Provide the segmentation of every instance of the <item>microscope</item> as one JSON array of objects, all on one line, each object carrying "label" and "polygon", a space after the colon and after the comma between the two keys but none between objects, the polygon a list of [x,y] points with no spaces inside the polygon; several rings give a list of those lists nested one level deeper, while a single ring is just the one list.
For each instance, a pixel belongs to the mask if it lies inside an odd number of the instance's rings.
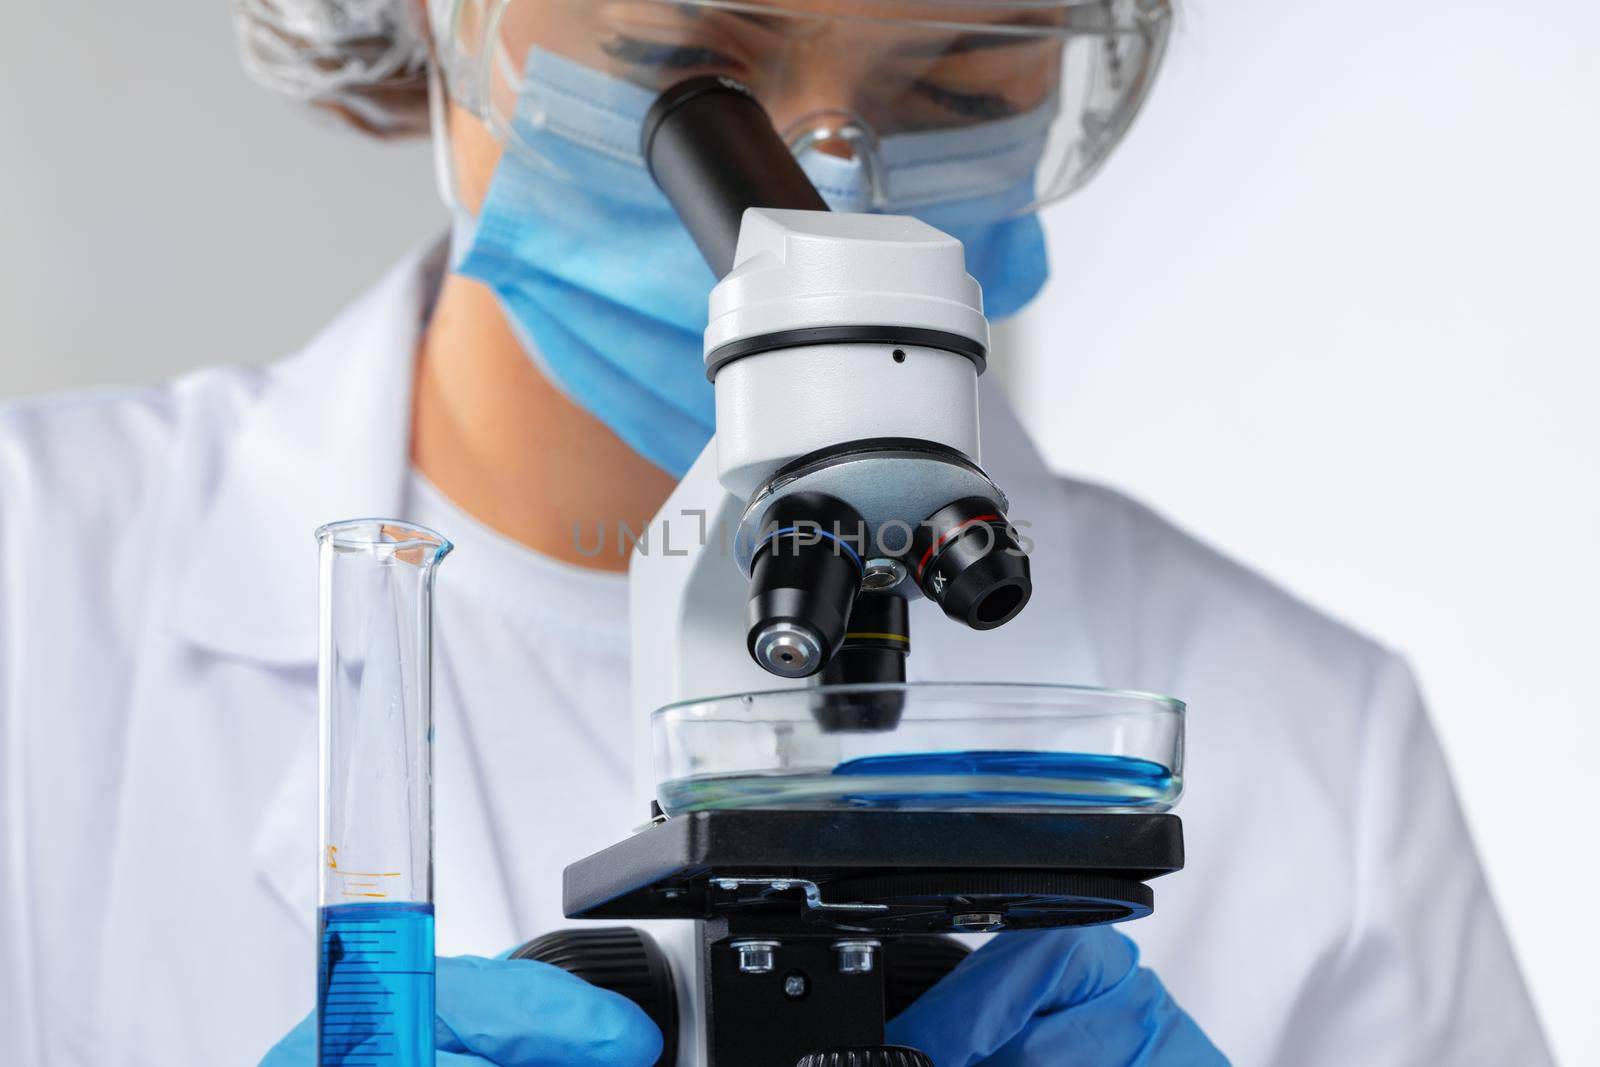
[{"label": "microscope", "polygon": [[643,158],[717,276],[705,338],[706,369],[715,389],[716,435],[655,519],[649,551],[636,550],[630,570],[636,792],[644,827],[565,869],[564,906],[568,918],[628,924],[561,930],[524,945],[515,955],[553,963],[636,1000],[660,1026],[667,1042],[660,1064],[717,1067],[918,1067],[932,1062],[920,1051],[884,1045],[884,1023],[952,969],[969,949],[948,934],[1118,922],[1150,913],[1149,879],[1183,867],[1182,825],[1169,813],[965,806],[872,808],[660,805],[652,713],[700,697],[796,690],[824,736],[893,732],[904,709],[910,601],[929,599],[954,627],[987,632],[1023,612],[1032,593],[1030,562],[1007,515],[1007,496],[981,468],[977,392],[990,341],[980,293],[958,240],[909,216],[831,213],[757,101],[733,78],[694,77],[662,93],[642,128]]}]

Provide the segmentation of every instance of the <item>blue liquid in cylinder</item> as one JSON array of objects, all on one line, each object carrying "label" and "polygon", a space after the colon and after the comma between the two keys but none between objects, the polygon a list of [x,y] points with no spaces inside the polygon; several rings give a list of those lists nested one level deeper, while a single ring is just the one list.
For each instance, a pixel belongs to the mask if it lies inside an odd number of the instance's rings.
[{"label": "blue liquid in cylinder", "polygon": [[433,906],[421,903],[355,903],[319,908],[318,1067],[431,1067],[435,1064],[434,1043],[435,958]]}]

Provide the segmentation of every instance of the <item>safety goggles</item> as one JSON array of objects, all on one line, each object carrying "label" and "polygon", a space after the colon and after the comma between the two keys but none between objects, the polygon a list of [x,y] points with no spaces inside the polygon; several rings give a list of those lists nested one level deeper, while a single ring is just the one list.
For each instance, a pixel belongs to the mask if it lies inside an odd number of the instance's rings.
[{"label": "safety goggles", "polygon": [[615,94],[595,92],[597,78],[633,93],[654,93],[692,75],[727,74],[749,86],[798,156],[825,157],[852,167],[855,210],[905,210],[935,202],[941,194],[938,171],[955,163],[1022,191],[1008,199],[1010,213],[1023,214],[1071,192],[1089,180],[1124,134],[1145,98],[1163,53],[1172,20],[1169,0],[458,0],[428,0],[439,60],[451,97],[485,122],[508,147],[543,166],[560,169],[560,161],[549,158],[547,128],[576,113],[617,120],[584,124],[615,127],[603,148],[619,155],[634,150],[617,131],[634,118],[611,105]]}]

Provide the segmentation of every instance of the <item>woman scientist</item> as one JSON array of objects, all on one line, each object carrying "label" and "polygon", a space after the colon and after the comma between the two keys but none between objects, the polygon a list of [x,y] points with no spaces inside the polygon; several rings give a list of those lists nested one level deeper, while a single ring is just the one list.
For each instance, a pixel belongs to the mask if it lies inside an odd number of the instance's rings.
[{"label": "woman scientist", "polygon": [[[1125,129],[1157,64],[1169,14],[1163,0],[429,0],[239,0],[245,56],[257,76],[384,136],[421,132],[432,126],[454,220],[451,243],[401,263],[297,355],[268,369],[204,369],[163,388],[24,401],[0,410],[0,959],[0,1063],[301,1066],[315,1060],[307,960],[316,894],[308,859],[317,763],[311,530],[328,519],[394,513],[448,532],[460,547],[439,590],[436,659],[440,1063],[644,1065],[660,1039],[632,1004],[548,967],[484,958],[560,922],[560,869],[638,821],[629,801],[625,560],[597,531],[644,525],[712,433],[712,403],[699,352],[711,274],[641,167],[635,146],[642,111],[658,88],[694,73],[727,72],[750,84],[835,207],[913,213],[962,238],[991,316],[1011,315],[1036,295],[1047,271],[1035,209],[1087,179]],[[1134,930],[1144,954],[1111,929],[998,937],[893,1023],[891,1037],[928,1049],[940,1067],[1084,1064],[1252,1064],[1540,1064],[1548,1054],[1408,668],[1390,651],[1322,616],[1112,491],[1051,476],[998,394],[984,396],[985,464],[1011,495],[1057,585],[1028,608],[1044,640],[1018,653],[1043,679],[1178,693],[1190,702],[1187,870],[1163,884],[1161,909]]]}]

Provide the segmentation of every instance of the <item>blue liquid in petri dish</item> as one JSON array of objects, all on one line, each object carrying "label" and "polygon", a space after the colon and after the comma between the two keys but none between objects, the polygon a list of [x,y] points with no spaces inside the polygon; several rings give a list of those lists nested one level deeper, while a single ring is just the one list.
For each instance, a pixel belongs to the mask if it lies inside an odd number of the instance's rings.
[{"label": "blue liquid in petri dish", "polygon": [[432,904],[375,902],[326,906],[319,910],[320,946],[318,981],[318,1067],[434,1067],[434,916]]},{"label": "blue liquid in petri dish", "polygon": [[[1041,804],[1078,807],[1122,807],[1148,805],[1154,800],[1170,798],[1174,785],[1172,772],[1160,763],[1133,757],[1090,753],[969,750],[963,751],[896,754],[864,757],[843,762],[834,768],[833,775],[871,777],[882,790],[852,793],[847,801],[855,806],[890,807],[936,804],[944,807]],[[907,792],[881,788],[884,780],[902,777],[938,780],[945,789]],[[978,783],[984,780],[1007,779],[1004,790],[985,789]],[[955,788],[963,777],[973,779],[974,789]],[[1028,779],[1038,779],[1041,787],[1032,791],[1021,783]]]}]

